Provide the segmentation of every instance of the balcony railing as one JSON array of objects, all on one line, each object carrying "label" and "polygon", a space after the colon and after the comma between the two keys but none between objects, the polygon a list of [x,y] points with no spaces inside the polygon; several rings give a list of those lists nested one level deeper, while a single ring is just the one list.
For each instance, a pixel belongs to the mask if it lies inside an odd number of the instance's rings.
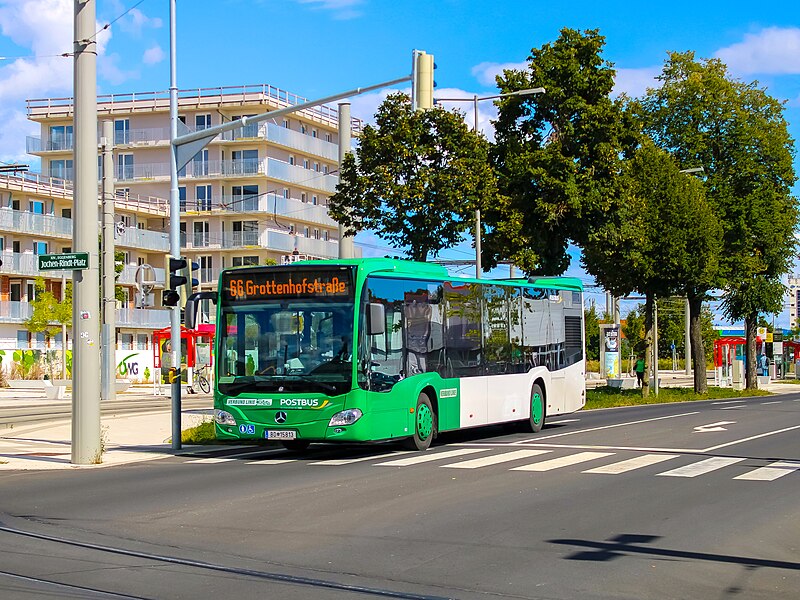
[{"label": "balcony railing", "polygon": [[123,327],[149,329],[161,329],[169,326],[171,311],[160,309],[132,309],[125,308],[121,309],[117,309],[117,327]]},{"label": "balcony railing", "polygon": [[[179,173],[179,177],[186,178],[224,177],[237,176],[251,176],[265,173],[265,164],[263,160],[257,159],[240,159],[238,160],[228,160],[190,161]],[[115,166],[115,177],[117,181],[152,180],[158,178],[169,178],[169,162],[159,163],[138,164],[127,166]]]},{"label": "balcony railing", "polygon": [[28,320],[32,315],[32,306],[29,302],[9,301],[0,302],[0,322],[19,322]]},{"label": "balcony railing", "polygon": [[306,134],[277,125],[273,123],[266,123],[266,136],[268,140],[280,145],[298,150],[305,153],[322,157],[333,162],[338,162],[338,146],[331,142],[324,141],[323,139]]},{"label": "balcony railing", "polygon": [[0,210],[0,230],[16,232],[23,232],[45,237],[72,238],[72,219],[48,215],[15,210],[3,206]]},{"label": "balcony railing", "polygon": [[222,248],[232,248],[252,246],[260,246],[259,237],[259,231],[239,231],[229,232],[227,231],[223,233],[222,240]]},{"label": "balcony railing", "polygon": [[30,154],[48,151],[72,151],[74,148],[74,141],[72,135],[65,137],[60,137],[43,140],[40,136],[26,136],[26,152]]},{"label": "balcony railing", "polygon": [[309,188],[321,190],[329,193],[333,193],[338,182],[338,177],[298,166],[293,166],[286,162],[271,158],[267,158],[267,173],[269,177],[296,184]]},{"label": "balcony railing", "polygon": [[169,233],[145,230],[132,227],[127,227],[116,239],[116,245],[131,248],[162,252],[169,252]]},{"label": "balcony railing", "polygon": [[[62,271],[40,271],[38,267],[38,256],[32,253],[0,252],[0,258],[2,258],[2,265],[0,265],[0,273],[36,277],[41,276],[49,278],[60,278],[64,272]],[[69,271],[66,276],[70,276]]]}]

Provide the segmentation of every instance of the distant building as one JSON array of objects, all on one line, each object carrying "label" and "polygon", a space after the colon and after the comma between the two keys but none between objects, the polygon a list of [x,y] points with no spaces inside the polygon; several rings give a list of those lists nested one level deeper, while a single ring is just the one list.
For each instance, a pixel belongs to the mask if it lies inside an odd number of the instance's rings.
[{"label": "distant building", "polygon": [[790,274],[788,278],[789,298],[789,329],[795,329],[798,327],[798,312],[800,309],[800,274]]}]

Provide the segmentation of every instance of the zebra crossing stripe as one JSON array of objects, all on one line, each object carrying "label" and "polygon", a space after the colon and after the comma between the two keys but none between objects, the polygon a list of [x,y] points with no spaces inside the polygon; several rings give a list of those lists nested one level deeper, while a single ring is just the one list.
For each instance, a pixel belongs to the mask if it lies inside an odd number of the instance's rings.
[{"label": "zebra crossing stripe", "polygon": [[289,463],[296,462],[297,459],[264,459],[262,460],[257,460],[249,461],[245,464],[258,465],[277,465]]},{"label": "zebra crossing stripe", "polygon": [[400,459],[382,463],[379,463],[375,466],[408,466],[416,464],[446,459],[480,452],[484,452],[489,449],[479,448],[463,448],[455,450],[441,452],[418,454],[410,458]]},{"label": "zebra crossing stripe", "polygon": [[657,474],[658,476],[681,477],[694,477],[708,473],[745,460],[745,458],[721,457],[713,457],[695,463]]},{"label": "zebra crossing stripe", "polygon": [[772,481],[784,476],[792,472],[800,469],[800,463],[796,463],[779,461],[780,462],[774,462],[767,466],[759,468],[744,474],[733,478],[739,480],[764,481]]},{"label": "zebra crossing stripe", "polygon": [[442,465],[443,469],[444,468],[473,469],[521,459],[529,458],[535,456],[552,452],[549,450],[519,450],[517,451],[509,452],[486,457],[479,458],[457,463]]},{"label": "zebra crossing stripe", "polygon": [[379,460],[393,456],[405,455],[411,453],[411,451],[404,451],[400,452],[394,452],[347,459],[335,459],[309,463],[310,465],[329,466],[340,466],[371,460]]},{"label": "zebra crossing stripe", "polygon": [[531,471],[540,472],[547,471],[588,461],[612,455],[615,453],[601,452],[581,452],[576,454],[522,466],[509,469],[515,471]]},{"label": "zebra crossing stripe", "polygon": [[680,455],[670,454],[648,454],[637,457],[583,471],[583,473],[614,474],[619,474],[656,464],[678,457]]}]

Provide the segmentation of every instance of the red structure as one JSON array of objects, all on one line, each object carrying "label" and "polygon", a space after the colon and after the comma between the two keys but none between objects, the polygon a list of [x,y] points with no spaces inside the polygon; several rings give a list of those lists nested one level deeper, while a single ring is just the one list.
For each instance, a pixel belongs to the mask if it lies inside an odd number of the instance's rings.
[{"label": "red structure", "polygon": [[[214,325],[208,324],[200,324],[193,331],[181,326],[181,358],[186,361],[182,366],[193,368],[196,366],[196,361],[197,355],[196,348],[198,342],[207,343],[213,348],[213,342],[215,333],[215,329]],[[158,369],[162,369],[162,364],[161,357],[163,352],[169,352],[170,336],[170,327],[153,332],[154,367]],[[210,358],[213,360],[213,351]]]}]

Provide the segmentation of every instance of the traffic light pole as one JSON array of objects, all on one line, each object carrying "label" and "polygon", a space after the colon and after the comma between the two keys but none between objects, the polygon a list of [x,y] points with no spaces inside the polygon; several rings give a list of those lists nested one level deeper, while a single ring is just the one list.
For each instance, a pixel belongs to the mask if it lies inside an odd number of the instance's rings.
[{"label": "traffic light pole", "polygon": [[[170,257],[177,260],[180,256],[180,209],[178,184],[177,147],[174,142],[177,137],[178,112],[177,97],[176,36],[176,0],[170,0],[170,149],[171,153],[170,168],[170,227],[169,231],[170,247]],[[181,446],[181,356],[180,303],[172,307],[170,316],[171,364],[174,370],[169,372],[175,376],[171,383],[171,418],[172,450],[179,450]]]}]

